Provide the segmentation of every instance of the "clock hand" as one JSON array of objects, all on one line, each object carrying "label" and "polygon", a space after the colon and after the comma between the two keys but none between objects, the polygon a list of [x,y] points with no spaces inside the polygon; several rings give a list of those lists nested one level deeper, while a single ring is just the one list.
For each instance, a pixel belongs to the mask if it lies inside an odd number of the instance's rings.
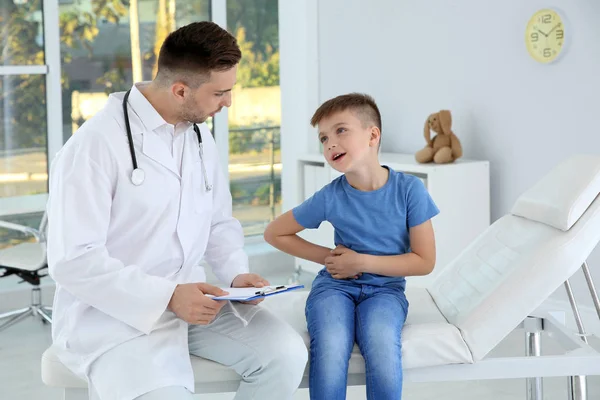
[{"label": "clock hand", "polygon": [[538,31],[539,32],[545,36],[546,37],[548,37],[548,34],[545,33],[540,30],[541,29],[536,28]]},{"label": "clock hand", "polygon": [[545,36],[547,36],[555,30],[560,24],[560,23],[556,25],[547,33],[549,34]]}]

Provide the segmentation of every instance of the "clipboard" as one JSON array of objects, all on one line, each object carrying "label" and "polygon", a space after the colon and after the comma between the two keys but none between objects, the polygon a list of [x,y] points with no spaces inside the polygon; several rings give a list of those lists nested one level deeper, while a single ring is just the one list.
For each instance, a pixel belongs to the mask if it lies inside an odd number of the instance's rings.
[{"label": "clipboard", "polygon": [[220,296],[206,295],[214,300],[246,301],[250,301],[262,298],[280,294],[299,289],[304,287],[304,285],[273,285],[271,286],[267,286],[260,288],[253,287],[241,288],[221,288],[221,289],[230,293],[228,295]]}]

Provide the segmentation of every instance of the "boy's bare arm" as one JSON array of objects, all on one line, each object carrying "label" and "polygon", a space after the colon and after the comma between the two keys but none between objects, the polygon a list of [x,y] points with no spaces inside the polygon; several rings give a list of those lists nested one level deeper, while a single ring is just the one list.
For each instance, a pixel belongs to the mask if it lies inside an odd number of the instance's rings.
[{"label": "boy's bare arm", "polygon": [[384,275],[389,276],[411,276],[426,275],[432,272],[434,268],[436,260],[435,238],[431,221],[429,220],[424,223],[409,229],[411,252],[402,255],[386,256],[361,255],[364,263],[364,272]]},{"label": "boy's bare arm", "polygon": [[305,228],[297,222],[293,215],[293,212],[290,210],[277,218],[268,225],[263,236],[267,242],[276,248],[286,253],[323,265],[325,258],[331,254],[331,249],[311,243],[296,234]]},{"label": "boy's bare arm", "polygon": [[325,261],[325,265],[332,276],[341,279],[353,276],[362,273],[369,273],[387,276],[409,276],[426,275],[432,272],[435,264],[435,240],[431,220],[410,229],[411,252],[399,255],[379,256],[358,253],[339,245]]}]

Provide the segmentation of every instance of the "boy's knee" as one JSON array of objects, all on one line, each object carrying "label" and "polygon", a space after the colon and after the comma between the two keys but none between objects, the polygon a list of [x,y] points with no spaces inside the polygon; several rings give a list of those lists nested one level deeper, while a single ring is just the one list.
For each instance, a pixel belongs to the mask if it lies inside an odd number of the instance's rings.
[{"label": "boy's knee", "polygon": [[335,369],[339,369],[339,366],[347,364],[350,358],[354,344],[353,338],[343,335],[335,334],[335,332],[330,330],[311,337],[310,348],[310,355],[313,359],[314,363],[321,365],[323,369],[328,367],[325,366],[330,366]]},{"label": "boy's knee", "polygon": [[353,338],[348,335],[344,335],[340,334],[341,329],[339,330],[332,330],[329,329],[321,331],[315,333],[311,336],[310,347],[316,349],[320,352],[327,353],[333,355],[343,355],[350,352],[354,343]]},{"label": "boy's knee", "polygon": [[372,329],[367,332],[361,343],[361,350],[373,355],[376,359],[387,358],[397,358],[402,356],[402,342],[401,335],[396,330],[389,327],[383,327],[378,330]]}]

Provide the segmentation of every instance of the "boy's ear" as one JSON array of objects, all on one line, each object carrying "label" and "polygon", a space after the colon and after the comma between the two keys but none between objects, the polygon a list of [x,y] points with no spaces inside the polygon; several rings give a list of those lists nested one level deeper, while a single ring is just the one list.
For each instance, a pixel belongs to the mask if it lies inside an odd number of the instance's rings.
[{"label": "boy's ear", "polygon": [[370,144],[375,146],[379,146],[380,145],[381,137],[381,133],[379,129],[375,126],[372,126],[370,132],[371,135],[370,140]]}]

